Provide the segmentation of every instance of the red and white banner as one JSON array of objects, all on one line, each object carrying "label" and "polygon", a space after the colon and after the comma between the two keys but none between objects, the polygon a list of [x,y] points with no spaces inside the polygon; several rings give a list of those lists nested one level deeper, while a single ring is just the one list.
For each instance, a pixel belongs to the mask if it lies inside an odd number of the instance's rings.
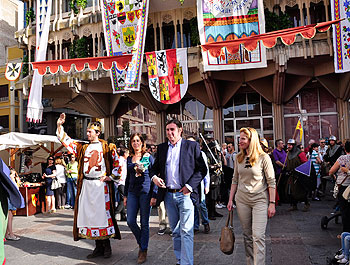
[{"label": "red and white banner", "polygon": [[148,72],[149,86],[152,96],[163,104],[173,104],[179,102],[187,92],[188,84],[187,52],[187,48],[183,48],[181,49],[174,49],[151,52],[146,53],[146,57]]},{"label": "red and white banner", "polygon": [[17,80],[20,75],[23,63],[9,63],[6,65],[5,78],[9,81],[13,81]]}]

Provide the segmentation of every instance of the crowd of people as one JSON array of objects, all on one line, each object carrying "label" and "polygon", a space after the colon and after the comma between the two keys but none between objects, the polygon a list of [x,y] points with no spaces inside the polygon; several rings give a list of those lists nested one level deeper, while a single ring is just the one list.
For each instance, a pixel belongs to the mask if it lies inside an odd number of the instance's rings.
[{"label": "crowd of people", "polygon": [[[197,139],[194,135],[184,138],[181,121],[173,120],[167,121],[166,128],[167,141],[157,146],[148,145],[141,134],[135,133],[130,136],[129,145],[117,147],[99,139],[102,125],[98,122],[90,123],[87,130],[89,143],[74,141],[63,130],[66,115],[62,114],[57,122],[57,136],[70,153],[59,157],[49,156],[43,175],[45,182],[48,213],[54,213],[58,209],[74,209],[74,221],[73,232],[74,240],[85,238],[95,240],[95,248],[88,258],[102,257],[109,258],[112,254],[110,238],[122,239],[116,219],[116,214],[120,214],[120,221],[126,221],[139,246],[138,264],[144,263],[147,259],[150,229],[149,224],[151,206],[158,208],[159,224],[158,235],[164,235],[168,229],[173,241],[174,253],[178,264],[193,264],[193,246],[194,234],[199,231],[202,223],[204,233],[210,233],[210,221],[223,216],[216,210],[227,207],[229,211],[236,210],[243,230],[244,241],[247,264],[265,264],[265,233],[268,219],[275,215],[277,205],[290,204],[289,211],[297,211],[299,202],[303,203],[303,211],[310,211],[311,201],[320,201],[325,195],[327,183],[335,182],[338,203],[343,221],[343,233],[340,237],[343,247],[336,257],[341,265],[348,262],[349,256],[348,244],[350,236],[350,212],[349,201],[341,196],[350,183],[350,142],[339,143],[333,135],[316,143],[313,139],[305,149],[293,139],[288,139],[286,147],[282,139],[275,140],[275,149],[269,147],[267,140],[260,137],[254,128],[240,128],[239,152],[235,152],[234,142],[224,143],[220,146],[214,139]],[[17,240],[12,231],[12,219],[10,214],[7,238]],[[25,162],[24,174],[30,174],[33,164],[28,158]],[[311,169],[305,174],[298,169],[308,161]],[[140,213],[140,222],[136,221]]]}]

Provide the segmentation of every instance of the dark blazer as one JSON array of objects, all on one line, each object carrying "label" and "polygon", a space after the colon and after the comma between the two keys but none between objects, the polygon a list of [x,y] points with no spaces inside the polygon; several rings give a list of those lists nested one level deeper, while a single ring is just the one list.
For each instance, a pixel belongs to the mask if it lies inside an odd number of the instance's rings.
[{"label": "dark blazer", "polygon": [[[191,198],[194,203],[198,203],[198,188],[202,179],[204,178],[207,172],[207,168],[201,154],[200,148],[198,143],[193,141],[182,139],[180,153],[179,161],[179,165],[180,183],[182,188],[186,184],[192,187],[193,191],[191,194]],[[166,142],[159,145],[155,156],[155,160],[153,166],[150,171],[150,176],[152,177],[156,175],[163,179],[166,184],[166,164],[168,148],[169,147],[168,142]],[[158,191],[156,196],[157,200],[157,206],[164,200],[166,189],[162,188],[158,188]]]}]

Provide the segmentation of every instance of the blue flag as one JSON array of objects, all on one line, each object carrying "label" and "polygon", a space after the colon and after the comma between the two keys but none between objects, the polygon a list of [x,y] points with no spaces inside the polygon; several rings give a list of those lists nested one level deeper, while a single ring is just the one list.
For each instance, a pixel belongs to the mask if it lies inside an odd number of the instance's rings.
[{"label": "blue flag", "polygon": [[295,172],[296,171],[300,173],[309,177],[311,173],[312,164],[311,160],[308,160],[308,161],[295,168]]}]

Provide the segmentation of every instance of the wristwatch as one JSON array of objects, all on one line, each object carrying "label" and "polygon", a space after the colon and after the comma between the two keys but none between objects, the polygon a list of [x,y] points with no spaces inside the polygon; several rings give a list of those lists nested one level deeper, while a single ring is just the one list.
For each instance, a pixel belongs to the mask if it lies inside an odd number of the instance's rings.
[{"label": "wristwatch", "polygon": [[269,201],[270,204],[276,204],[276,202],[274,201]]}]

